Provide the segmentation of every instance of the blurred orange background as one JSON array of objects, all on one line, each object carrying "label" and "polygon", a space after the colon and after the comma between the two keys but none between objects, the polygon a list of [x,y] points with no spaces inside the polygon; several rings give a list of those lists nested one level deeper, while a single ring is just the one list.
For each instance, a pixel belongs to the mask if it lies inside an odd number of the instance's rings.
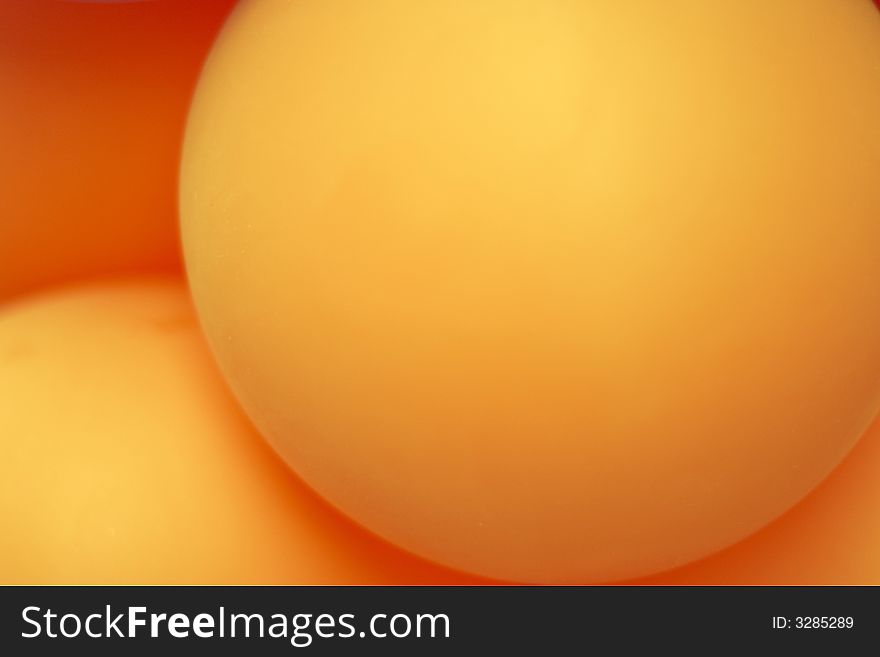
[{"label": "blurred orange background", "polygon": [[180,270],[176,201],[178,162],[187,109],[203,60],[234,0],[202,2],[159,0],[151,2],[96,4],[50,0],[1,0],[0,5],[0,299],[66,279],[137,270]]}]

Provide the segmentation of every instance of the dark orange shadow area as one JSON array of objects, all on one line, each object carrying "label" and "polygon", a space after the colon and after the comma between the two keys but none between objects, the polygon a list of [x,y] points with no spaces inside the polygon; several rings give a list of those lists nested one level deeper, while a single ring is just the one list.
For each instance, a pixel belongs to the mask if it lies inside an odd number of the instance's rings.
[{"label": "dark orange shadow area", "polygon": [[62,280],[130,270],[180,270],[176,204],[178,160],[187,110],[202,62],[233,1],[187,2],[168,0],[140,3],[87,4],[39,0],[3,0],[0,4],[0,299]]}]

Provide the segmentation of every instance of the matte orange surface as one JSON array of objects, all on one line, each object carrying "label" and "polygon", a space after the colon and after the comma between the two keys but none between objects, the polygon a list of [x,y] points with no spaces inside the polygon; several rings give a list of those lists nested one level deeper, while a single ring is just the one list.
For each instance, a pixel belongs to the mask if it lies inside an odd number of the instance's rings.
[{"label": "matte orange surface", "polygon": [[236,10],[212,53],[192,107],[182,170],[181,205],[188,271],[204,326],[224,372],[255,423],[295,469],[332,503],[387,539],[445,564],[506,579],[545,582],[609,581],[669,569],[725,548],[767,524],[801,499],[837,465],[872,421],[880,403],[880,17],[867,0],[685,0],[661,2],[375,0],[371,2],[246,0]]},{"label": "matte orange surface", "polygon": [[349,523],[301,484],[252,429],[226,390],[203,344],[186,291],[179,282],[147,279],[99,284],[56,292],[12,304],[0,313],[0,583],[196,583],[201,584],[246,583],[328,584],[459,583],[476,581],[423,562],[384,543]]},{"label": "matte orange surface", "polygon": [[880,421],[874,425],[840,466],[807,498],[777,521],[748,539],[714,556],[677,570],[633,583],[637,584],[686,585],[880,585]]},{"label": "matte orange surface", "polygon": [[86,4],[43,0],[1,0],[0,5],[0,300],[47,284],[78,277],[125,270],[179,268],[176,202],[176,182],[181,138],[189,99],[205,54],[233,0],[198,2],[167,0],[139,3]]}]

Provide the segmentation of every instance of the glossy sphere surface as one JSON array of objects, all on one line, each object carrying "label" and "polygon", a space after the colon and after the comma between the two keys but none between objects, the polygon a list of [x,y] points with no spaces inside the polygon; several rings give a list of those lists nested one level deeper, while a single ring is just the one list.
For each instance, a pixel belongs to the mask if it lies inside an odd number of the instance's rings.
[{"label": "glossy sphere surface", "polygon": [[548,0],[423,1],[249,0],[238,6],[208,60],[190,116],[181,177],[181,206],[187,266],[200,316],[224,372],[259,429],[302,477],[347,514],[394,543],[466,571],[529,582],[594,582],[638,576],[682,565],[740,540],[792,506],[839,464],[875,415],[880,397],[880,16],[867,0],[613,2]]}]

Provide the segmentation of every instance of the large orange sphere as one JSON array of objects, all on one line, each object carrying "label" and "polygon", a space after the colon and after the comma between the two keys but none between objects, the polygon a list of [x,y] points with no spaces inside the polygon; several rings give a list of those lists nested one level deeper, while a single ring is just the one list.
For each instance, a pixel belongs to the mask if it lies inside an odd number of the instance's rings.
[{"label": "large orange sphere", "polygon": [[474,581],[404,554],[351,524],[307,489],[260,439],[229,395],[205,348],[185,289],[179,283],[155,278],[98,284],[40,295],[0,310],[0,519],[0,584],[442,584]]},{"label": "large orange sphere", "polygon": [[594,582],[638,576],[684,564],[740,540],[789,508],[827,475],[863,434],[880,403],[880,15],[868,0],[678,0],[664,3],[545,0],[420,1],[246,0],[236,10],[210,56],[191,111],[182,166],[181,205],[187,266],[202,321],[226,376],[256,424],[296,471],[340,509],[389,540],[438,561],[480,574],[532,582]]},{"label": "large orange sphere", "polygon": [[880,585],[880,449],[880,421],[877,421],[836,470],[804,500],[776,521],[749,538],[713,556],[673,571],[634,582],[645,585]]},{"label": "large orange sphere", "polygon": [[233,1],[187,2],[168,0],[134,3],[75,3],[52,0],[1,0],[0,5],[0,299],[63,280],[125,270],[179,268],[176,201],[177,170],[185,118],[195,81],[210,44]]}]

